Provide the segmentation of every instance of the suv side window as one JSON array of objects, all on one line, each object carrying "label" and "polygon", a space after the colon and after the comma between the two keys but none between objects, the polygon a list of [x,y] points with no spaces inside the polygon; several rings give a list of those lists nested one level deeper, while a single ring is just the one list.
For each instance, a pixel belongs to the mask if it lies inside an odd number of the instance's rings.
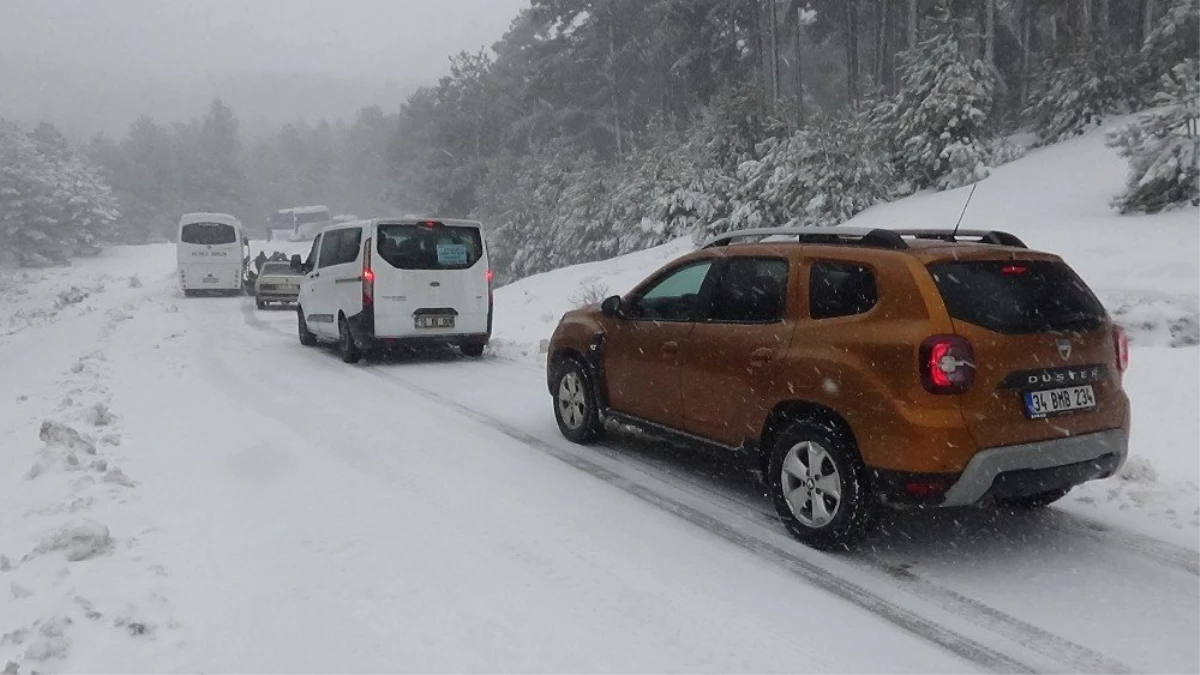
[{"label": "suv side window", "polygon": [[338,230],[324,232],[324,242],[320,252],[319,259],[318,268],[324,268],[338,263],[338,255],[343,232]]},{"label": "suv side window", "polygon": [[355,228],[340,231],[340,242],[338,248],[338,252],[335,264],[342,264],[354,262],[358,256],[362,233],[361,229]]},{"label": "suv side window", "polygon": [[713,292],[708,319],[715,322],[766,323],[781,321],[784,317],[789,266],[788,260],[773,258],[734,257],[727,260],[720,278]]},{"label": "suv side window", "polygon": [[320,248],[322,239],[322,235],[318,234],[314,239],[312,246],[305,262],[305,266],[309,269],[314,269],[316,266],[318,252]]},{"label": "suv side window", "polygon": [[694,321],[699,307],[701,290],[713,264],[711,260],[704,260],[689,264],[666,273],[637,296],[632,299],[629,314],[631,318],[638,319],[670,321]]},{"label": "suv side window", "polygon": [[870,268],[853,263],[826,261],[817,261],[812,264],[810,283],[810,314],[813,319],[823,319],[862,314],[873,308],[878,302],[878,292],[875,277]]}]

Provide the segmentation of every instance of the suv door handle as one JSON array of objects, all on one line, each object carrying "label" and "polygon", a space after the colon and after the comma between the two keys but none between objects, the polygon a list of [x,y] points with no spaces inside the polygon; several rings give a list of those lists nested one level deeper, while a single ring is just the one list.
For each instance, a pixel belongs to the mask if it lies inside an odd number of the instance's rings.
[{"label": "suv door handle", "polygon": [[751,365],[756,366],[762,366],[773,357],[773,350],[766,348],[761,348],[754,350],[751,354]]},{"label": "suv door handle", "polygon": [[662,344],[662,351],[663,355],[674,355],[678,353],[679,347],[678,343],[674,341],[669,341]]}]

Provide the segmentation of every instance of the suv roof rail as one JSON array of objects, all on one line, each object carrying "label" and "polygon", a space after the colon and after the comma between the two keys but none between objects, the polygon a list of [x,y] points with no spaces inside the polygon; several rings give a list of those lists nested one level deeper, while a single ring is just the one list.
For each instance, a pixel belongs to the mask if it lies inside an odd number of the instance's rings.
[{"label": "suv roof rail", "polygon": [[930,239],[954,243],[962,239],[978,239],[979,243],[1020,248],[1027,248],[1026,244],[1016,236],[1006,232],[995,230],[960,230],[956,231],[948,229],[901,229],[896,231],[899,235],[920,239]]},{"label": "suv roof rail", "polygon": [[794,237],[798,243],[846,245],[872,247],[893,250],[905,250],[909,248],[905,238],[933,240],[955,243],[963,239],[976,239],[983,244],[1021,248],[1027,248],[1026,244],[1016,236],[1002,231],[931,229],[898,229],[838,227],[789,227],[757,228],[732,231],[719,235],[708,242],[703,248],[723,247],[730,245],[736,239],[750,238],[758,240],[774,237]]},{"label": "suv roof rail", "polygon": [[708,242],[704,248],[729,246],[735,239],[749,238],[793,237],[800,243],[853,245],[875,247],[896,250],[903,250],[909,248],[902,238],[893,230],[845,227],[787,227],[757,228],[732,231],[719,235]]}]

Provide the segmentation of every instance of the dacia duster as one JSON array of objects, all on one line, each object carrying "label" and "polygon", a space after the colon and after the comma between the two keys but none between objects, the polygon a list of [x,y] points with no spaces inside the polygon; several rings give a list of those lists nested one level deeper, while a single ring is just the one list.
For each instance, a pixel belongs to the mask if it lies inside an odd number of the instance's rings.
[{"label": "dacia duster", "polygon": [[1131,413],[1121,380],[1129,358],[1126,337],[1082,280],[1057,255],[1030,250],[1013,234],[980,231],[855,229],[771,228],[730,233],[668,264],[628,293],[564,315],[553,335],[548,354],[548,383],[559,428],[567,438],[582,444],[597,439],[611,422],[751,456],[758,465],[782,522],[798,539],[817,547],[846,546],[865,533],[878,506],[958,506],[992,502],[1026,508],[1048,505],[1082,482],[1111,476],[1126,458]]}]

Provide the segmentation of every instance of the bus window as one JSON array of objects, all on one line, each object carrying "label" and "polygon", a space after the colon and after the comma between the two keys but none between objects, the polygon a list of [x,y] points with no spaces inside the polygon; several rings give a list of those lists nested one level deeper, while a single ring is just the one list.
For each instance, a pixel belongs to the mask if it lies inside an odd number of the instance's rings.
[{"label": "bus window", "polygon": [[235,228],[227,224],[215,223],[191,223],[183,226],[180,238],[180,243],[204,245],[218,245],[236,243],[238,240]]}]

